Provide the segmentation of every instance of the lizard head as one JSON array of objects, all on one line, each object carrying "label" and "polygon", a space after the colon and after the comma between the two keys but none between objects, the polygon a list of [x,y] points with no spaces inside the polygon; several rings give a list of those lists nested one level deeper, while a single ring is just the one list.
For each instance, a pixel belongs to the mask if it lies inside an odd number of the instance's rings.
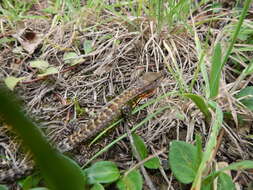
[{"label": "lizard head", "polygon": [[141,93],[145,93],[151,91],[152,91],[159,86],[159,85],[161,81],[164,77],[164,73],[162,72],[148,72],[144,74],[143,75],[136,83],[137,86],[141,89],[140,92]]}]

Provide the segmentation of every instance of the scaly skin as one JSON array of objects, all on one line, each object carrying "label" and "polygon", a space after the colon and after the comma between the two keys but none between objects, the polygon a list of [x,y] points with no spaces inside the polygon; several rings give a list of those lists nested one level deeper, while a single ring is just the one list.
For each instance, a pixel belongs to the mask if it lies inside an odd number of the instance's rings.
[{"label": "scaly skin", "polygon": [[[72,134],[64,139],[58,146],[58,150],[63,153],[71,150],[78,146],[82,142],[86,141],[104,129],[113,121],[121,115],[121,109],[130,101],[136,98],[141,97],[146,94],[147,94],[153,90],[158,87],[163,77],[163,73],[150,72],[146,73],[139,79],[130,87],[124,91],[118,96],[105,105],[97,114],[95,118],[89,120],[88,123],[81,127],[76,131]],[[33,166],[24,166],[18,169],[11,169],[4,173],[0,173],[0,183],[16,180],[20,178],[26,174],[33,169]]]}]

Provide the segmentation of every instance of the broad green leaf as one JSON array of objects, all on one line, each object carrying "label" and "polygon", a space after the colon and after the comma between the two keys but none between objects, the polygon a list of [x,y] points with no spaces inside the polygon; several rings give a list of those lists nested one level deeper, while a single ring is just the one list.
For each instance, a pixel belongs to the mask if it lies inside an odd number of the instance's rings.
[{"label": "broad green leaf", "polygon": [[221,47],[220,43],[217,43],[214,49],[214,53],[212,59],[212,63],[210,77],[210,97],[208,98],[214,98],[218,95],[220,79],[221,75],[222,67],[222,56]]},{"label": "broad green leaf", "polygon": [[217,190],[235,190],[235,186],[231,177],[232,176],[230,176],[225,173],[220,173],[219,177],[218,178],[218,185]]},{"label": "broad green leaf", "polygon": [[1,185],[0,183],[0,190],[8,190],[8,187],[5,185]]},{"label": "broad green leaf", "polygon": [[68,190],[72,189],[79,190],[84,190],[85,186],[85,177],[82,172],[81,168],[72,160],[56,151],[50,144],[44,136],[39,128],[23,113],[21,108],[15,101],[16,98],[8,91],[0,88],[0,99],[1,103],[0,110],[0,114],[8,124],[12,127],[22,140],[24,146],[26,146],[31,152],[35,161],[39,168],[50,190]]},{"label": "broad green leaf", "polygon": [[203,182],[204,186],[205,185],[212,183],[213,180],[223,172],[227,170],[240,170],[249,169],[253,169],[253,161],[249,160],[244,160],[246,161],[236,162],[238,163],[233,163],[228,166],[221,169],[212,173],[205,178]]},{"label": "broad green leaf", "polygon": [[118,181],[117,184],[117,188],[120,190],[142,190],[143,180],[141,175],[139,171],[133,170],[135,171],[130,172],[127,176],[125,176]]},{"label": "broad green leaf", "polygon": [[85,40],[83,44],[83,49],[86,55],[87,54],[88,54],[93,51],[92,45],[92,41],[90,40]]},{"label": "broad green leaf", "polygon": [[30,64],[31,67],[39,69],[43,72],[44,71],[49,67],[49,63],[47,61],[41,60],[34,60],[36,61],[31,61]]},{"label": "broad green leaf", "polygon": [[90,167],[84,170],[84,174],[85,172],[88,178],[88,182],[89,184],[104,183],[110,183],[115,181],[119,178],[120,174],[119,170],[116,165],[115,163],[108,161],[101,161],[96,163]]},{"label": "broad green leaf", "polygon": [[181,182],[185,184],[191,183],[195,177],[198,169],[197,160],[197,149],[196,147],[192,145],[182,141],[179,141],[173,140],[170,146],[169,155],[169,164],[172,171],[176,178]]},{"label": "broad green leaf", "polygon": [[59,72],[58,68],[56,67],[50,66],[52,67],[49,67],[45,70],[44,71],[42,74],[38,74],[38,77],[43,77],[48,75],[55,74]]},{"label": "broad green leaf", "polygon": [[22,188],[22,190],[29,190],[33,187],[36,187],[40,181],[41,179],[41,177],[39,176],[33,176],[31,175],[29,176],[24,179],[19,181],[18,183]]},{"label": "broad green leaf", "polygon": [[72,66],[83,62],[84,60],[83,58],[79,58],[79,56],[74,52],[65,52],[63,58],[64,63],[67,64],[71,65]]},{"label": "broad green leaf", "polygon": [[149,160],[144,163],[144,166],[149,169],[158,169],[160,167],[160,163],[159,158],[155,157]]},{"label": "broad green leaf", "polygon": [[93,185],[91,189],[92,190],[104,190],[104,188],[101,184],[97,183]]},{"label": "broad green leaf", "polygon": [[30,190],[50,190],[48,188],[42,187],[38,187],[29,189]]},{"label": "broad green leaf", "polygon": [[7,87],[11,90],[13,90],[18,83],[19,82],[24,79],[25,79],[25,77],[15,78],[17,77],[10,76],[8,78],[7,76],[4,80],[5,83]]},{"label": "broad green leaf", "polygon": [[189,93],[186,93],[182,95],[184,96],[191,99],[196,105],[204,115],[208,121],[209,120],[210,120],[211,115],[208,109],[208,105],[206,104],[204,99],[200,96],[193,94]]},{"label": "broad green leaf", "polygon": [[[132,135],[133,137],[134,145],[140,156],[141,160],[146,159],[148,155],[148,151],[144,142],[142,138],[139,136],[133,133]],[[153,158],[145,162],[144,165],[147,168],[152,169],[156,169],[160,167],[160,163],[158,158],[156,157],[154,158]]]},{"label": "broad green leaf", "polygon": [[[148,152],[145,144],[141,137],[133,133],[132,135],[134,143],[134,145],[136,149],[140,156],[141,160],[145,159],[148,155]],[[135,153],[133,150],[133,154],[135,155]]]},{"label": "broad green leaf", "polygon": [[[253,86],[248,86],[250,87],[247,87],[241,90],[236,96],[236,98],[240,98],[241,100],[239,101],[243,104],[249,109],[253,111]],[[242,97],[247,97],[245,98]]]}]

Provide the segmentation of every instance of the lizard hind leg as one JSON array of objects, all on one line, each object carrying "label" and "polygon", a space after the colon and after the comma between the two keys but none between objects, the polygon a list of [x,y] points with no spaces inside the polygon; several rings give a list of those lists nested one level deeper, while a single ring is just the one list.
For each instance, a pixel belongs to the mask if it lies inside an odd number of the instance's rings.
[{"label": "lizard hind leg", "polygon": [[132,118],[133,116],[131,112],[132,112],[132,106],[127,104],[125,105],[121,108],[121,114],[124,120],[128,120]]}]

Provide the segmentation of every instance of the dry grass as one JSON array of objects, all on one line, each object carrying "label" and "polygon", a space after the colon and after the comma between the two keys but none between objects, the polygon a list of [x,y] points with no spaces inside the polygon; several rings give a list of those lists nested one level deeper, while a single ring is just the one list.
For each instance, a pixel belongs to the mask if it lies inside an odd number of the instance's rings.
[{"label": "dry grass", "polygon": [[[181,92],[189,92],[195,71],[198,66],[198,55],[193,34],[182,25],[176,25],[172,31],[168,31],[164,28],[161,32],[157,32],[155,22],[143,17],[135,18],[131,16],[131,25],[120,17],[107,10],[101,13],[94,13],[91,9],[86,9],[81,12],[82,15],[74,15],[71,20],[56,24],[52,19],[25,19],[22,24],[35,33],[43,34],[43,43],[39,45],[36,51],[30,55],[23,50],[21,54],[13,53],[13,49],[17,47],[19,43],[9,43],[2,46],[0,56],[1,63],[0,74],[1,80],[9,75],[19,77],[30,76],[15,88],[15,93],[21,97],[26,112],[38,123],[49,138],[57,143],[61,139],[69,132],[86,122],[99,109],[113,97],[117,96],[124,89],[130,86],[133,81],[144,72],[151,71],[160,71],[172,69],[173,73],[169,72],[157,91],[155,97],[170,91]],[[209,126],[205,121],[202,114],[191,101],[180,96],[170,96],[150,106],[134,116],[136,123],[146,116],[163,105],[168,105],[172,107],[151,120],[144,126],[137,130],[137,134],[141,135],[153,154],[167,147],[171,140],[176,139],[188,142],[193,142],[195,133],[201,133],[205,143],[209,133]],[[225,131],[220,148],[217,153],[216,160],[225,161],[229,163],[241,160],[253,158],[252,149],[252,139],[243,138],[252,131],[252,113],[240,105],[233,95],[241,87],[237,87],[231,95],[230,91],[238,76],[233,71],[233,65],[227,65],[224,70],[221,84],[221,90],[217,99],[224,112],[231,111],[234,116],[240,114],[247,118],[243,126],[239,123],[231,120],[223,126]],[[216,39],[222,40],[228,36],[220,34],[222,27],[233,21],[232,10],[225,9],[216,16],[217,20],[213,22],[207,21],[210,16],[205,11],[197,13],[188,24],[204,22],[195,28],[201,40],[209,39],[209,43],[213,45]],[[18,167],[31,159],[27,155],[21,152],[22,148],[8,127],[2,124],[0,131],[0,149],[5,158],[1,158],[1,172],[10,167]],[[109,159],[118,163],[122,168],[127,169],[133,167],[137,162],[133,160],[128,140],[124,140],[100,156],[100,159]],[[37,79],[37,71],[29,66],[29,61],[37,59],[47,60],[50,64],[60,68],[60,73],[41,79]],[[125,131],[121,124],[90,150],[91,154],[107,144]],[[85,60],[81,63],[74,66],[66,65],[63,60],[63,53],[73,51]],[[200,72],[191,92],[204,96],[204,81]],[[243,185],[253,179],[252,175],[245,173],[239,173],[236,181]],[[170,183],[177,190],[177,185],[169,172],[162,170],[162,174],[166,173],[163,183]],[[93,51],[85,55],[82,46],[86,39],[91,41]],[[253,84],[251,76],[239,84],[245,87]],[[75,157],[80,164],[87,160],[87,155],[81,155]],[[76,101],[85,111],[83,115],[79,115],[75,105]],[[16,33],[18,27],[6,30],[5,36]],[[167,159],[167,151],[159,154],[161,160]],[[210,61],[208,56],[205,63],[210,67]],[[153,184],[158,185],[160,180],[156,183],[154,178]],[[151,176],[158,175],[151,172]],[[211,55],[211,51],[206,53]]]}]

